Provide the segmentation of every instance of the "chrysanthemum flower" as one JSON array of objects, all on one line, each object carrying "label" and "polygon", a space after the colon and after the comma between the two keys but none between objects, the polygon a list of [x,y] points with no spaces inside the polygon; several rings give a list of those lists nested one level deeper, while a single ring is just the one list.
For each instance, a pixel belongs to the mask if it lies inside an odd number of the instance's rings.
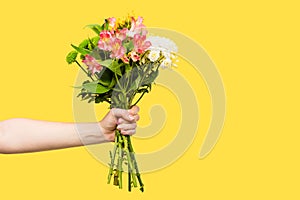
[{"label": "chrysanthemum flower", "polygon": [[160,56],[160,51],[158,50],[151,50],[148,56],[148,58],[151,59],[149,60],[153,62],[157,61],[157,60]]},{"label": "chrysanthemum flower", "polygon": [[179,52],[178,51],[178,49],[175,43],[171,40],[167,38],[158,36],[149,36],[148,39],[148,41],[150,41],[152,45],[148,48],[150,51],[150,53],[148,57],[151,60],[149,56],[150,56],[151,52],[156,51],[161,51],[164,57],[164,60],[161,66],[163,68],[169,68],[172,66],[178,66],[173,62],[177,60],[176,59],[175,53]]},{"label": "chrysanthemum flower", "polygon": [[149,41],[150,41],[152,45],[151,46],[149,49],[158,49],[163,51],[161,52],[171,52],[176,53],[178,52],[178,48],[176,44],[171,40],[167,38],[158,36],[150,36],[146,39]]},{"label": "chrysanthemum flower", "polygon": [[161,64],[161,67],[164,68],[171,68],[172,66],[172,60],[168,58],[166,60],[165,58]]}]

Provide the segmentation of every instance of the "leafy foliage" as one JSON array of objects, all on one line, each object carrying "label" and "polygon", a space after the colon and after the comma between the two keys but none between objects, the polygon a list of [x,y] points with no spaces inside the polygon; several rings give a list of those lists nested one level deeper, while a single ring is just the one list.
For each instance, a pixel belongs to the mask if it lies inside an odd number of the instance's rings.
[{"label": "leafy foliage", "polygon": [[77,51],[71,51],[71,53],[70,51],[66,57],[66,60],[68,64],[71,64],[76,61],[76,60],[78,53]]}]

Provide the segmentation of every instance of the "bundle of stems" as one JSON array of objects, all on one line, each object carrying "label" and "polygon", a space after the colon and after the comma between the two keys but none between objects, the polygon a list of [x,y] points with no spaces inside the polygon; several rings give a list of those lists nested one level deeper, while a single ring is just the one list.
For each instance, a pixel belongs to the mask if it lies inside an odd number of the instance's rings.
[{"label": "bundle of stems", "polygon": [[[115,74],[117,82],[111,97],[111,108],[117,108],[128,109],[135,105],[142,99],[143,95],[151,90],[151,85],[154,81],[158,74],[158,70],[162,60],[163,56],[155,62],[145,62],[140,66],[136,66],[121,77],[117,77],[117,74]],[[135,156],[135,153],[131,141],[131,136],[126,135],[122,135],[119,130],[115,130],[115,139],[113,151],[110,151],[110,155],[111,161],[109,164],[110,168],[109,167],[108,179],[107,183],[110,184],[113,176],[113,184],[120,187],[118,188],[123,188],[123,172],[127,170],[128,176],[128,191],[131,191],[132,187],[139,187],[142,192],[144,191],[144,186]],[[140,96],[136,102],[132,104],[132,102],[136,94],[141,93]]]},{"label": "bundle of stems", "polygon": [[127,165],[128,181],[128,191],[131,191],[132,186],[137,188],[139,183],[140,190],[143,192],[144,190],[144,185],[141,178],[138,167],[133,148],[131,143],[131,139],[130,136],[121,134],[120,131],[116,130],[116,136],[115,141],[114,148],[112,152],[110,152],[111,160],[109,172],[108,177],[108,183],[109,185],[113,176],[113,184],[117,186],[121,189],[123,188],[123,178],[122,180],[124,170],[127,170],[122,168],[125,166],[123,164]]}]

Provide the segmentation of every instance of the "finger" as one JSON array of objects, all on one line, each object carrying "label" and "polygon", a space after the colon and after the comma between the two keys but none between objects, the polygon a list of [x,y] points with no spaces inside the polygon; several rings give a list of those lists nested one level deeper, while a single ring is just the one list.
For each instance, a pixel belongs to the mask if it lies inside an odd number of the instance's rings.
[{"label": "finger", "polygon": [[[119,118],[117,122],[119,124],[121,124],[126,123],[124,124],[132,123],[132,121],[128,121],[123,119],[124,118]],[[133,117],[135,122],[139,120],[140,118],[140,116],[138,115],[134,115]]]},{"label": "finger", "polygon": [[136,123],[140,118],[140,116],[138,114],[133,116]]},{"label": "finger", "polygon": [[134,121],[134,117],[131,115],[130,114],[128,110],[123,109],[113,108],[111,111],[114,116],[114,117],[118,118],[122,118],[127,121],[132,121],[130,122]]},{"label": "finger", "polygon": [[129,130],[136,129],[137,126],[136,123],[133,123],[129,124],[121,124],[117,126],[117,129],[122,130],[128,131]]},{"label": "finger", "polygon": [[123,130],[122,129],[121,134],[126,135],[132,135],[136,133],[136,131],[134,128],[133,130],[129,130],[125,131]]},{"label": "finger", "polygon": [[139,107],[135,105],[136,106],[134,106],[129,110],[129,114],[134,115],[135,115],[139,112],[140,108]]}]

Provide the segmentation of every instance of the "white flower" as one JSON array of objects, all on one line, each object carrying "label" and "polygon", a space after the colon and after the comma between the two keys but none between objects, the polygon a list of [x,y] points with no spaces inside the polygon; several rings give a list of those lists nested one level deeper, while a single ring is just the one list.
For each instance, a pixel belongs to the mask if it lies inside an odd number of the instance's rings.
[{"label": "white flower", "polygon": [[[175,61],[176,63],[176,57],[175,55],[178,51],[178,49],[176,45],[173,41],[169,39],[164,37],[154,36],[150,36],[146,39],[151,42],[151,46],[147,49],[151,50],[150,54],[149,54],[148,58],[152,61],[150,57],[151,52],[155,51],[156,52],[162,52],[162,53],[164,57],[163,61],[160,66],[163,68],[170,68],[173,66],[178,66],[173,62]],[[151,57],[153,56],[152,54]],[[158,59],[157,57],[156,60]]]},{"label": "white flower", "polygon": [[157,61],[157,60],[160,56],[160,51],[158,50],[151,50],[148,56],[148,58],[151,59],[149,60],[153,62]]},{"label": "white flower", "polygon": [[171,68],[172,64],[172,60],[168,58],[166,60],[165,58],[161,64],[161,67],[164,68]]},{"label": "white flower", "polygon": [[166,51],[162,51],[163,56],[167,59],[170,59],[171,57],[171,53]]},{"label": "white flower", "polygon": [[173,41],[169,39],[164,37],[154,36],[150,36],[146,39],[149,41],[150,41],[152,45],[151,46],[149,49],[154,49],[161,50],[163,52],[171,52],[175,53],[178,52],[178,49],[176,45]]}]

